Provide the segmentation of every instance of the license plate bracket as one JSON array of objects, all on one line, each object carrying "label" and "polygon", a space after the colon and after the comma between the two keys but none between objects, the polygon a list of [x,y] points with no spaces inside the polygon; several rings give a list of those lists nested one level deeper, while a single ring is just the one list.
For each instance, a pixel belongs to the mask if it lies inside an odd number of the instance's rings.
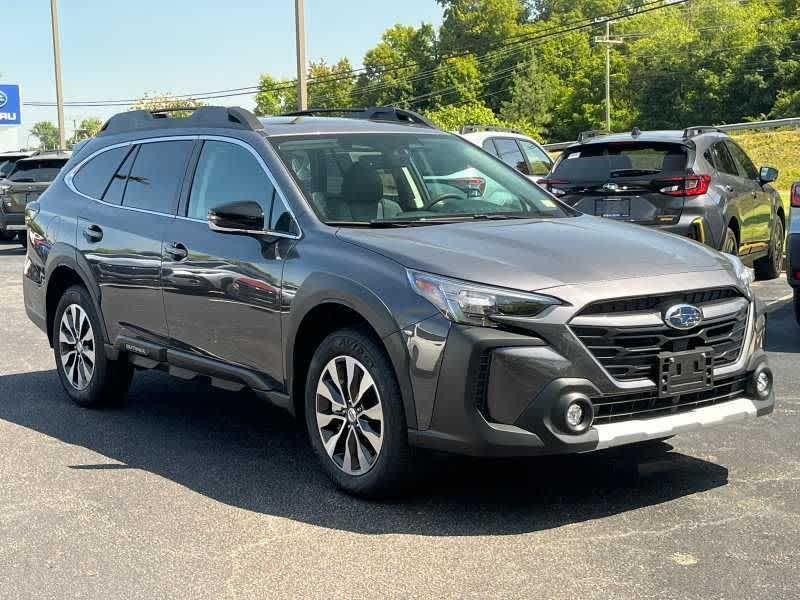
[{"label": "license plate bracket", "polygon": [[709,347],[701,347],[690,351],[674,352],[663,352],[659,354],[659,395],[662,397],[706,390],[712,388],[714,384],[713,365],[713,349]]},{"label": "license plate bracket", "polygon": [[595,214],[607,218],[630,218],[630,198],[610,197],[596,200]]}]

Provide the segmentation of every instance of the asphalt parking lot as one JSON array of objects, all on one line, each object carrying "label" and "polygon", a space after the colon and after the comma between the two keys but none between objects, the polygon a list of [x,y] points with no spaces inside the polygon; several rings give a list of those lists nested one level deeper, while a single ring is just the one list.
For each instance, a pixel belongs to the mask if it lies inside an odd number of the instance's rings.
[{"label": "asphalt parking lot", "polygon": [[25,317],[21,293],[22,248],[14,244],[0,243],[0,598],[167,598],[352,597],[681,598],[796,598],[800,592],[800,418],[800,329],[795,323],[784,280],[758,285],[758,292],[771,306],[767,343],[778,386],[779,406],[770,417],[673,439],[647,455],[616,451],[578,457],[493,461],[421,456],[418,483],[408,498],[380,504],[357,500],[336,492],[318,470],[300,428],[281,412],[260,404],[248,395],[227,393],[153,373],[137,373],[126,406],[108,411],[86,411],[73,406],[61,391],[47,339]]}]

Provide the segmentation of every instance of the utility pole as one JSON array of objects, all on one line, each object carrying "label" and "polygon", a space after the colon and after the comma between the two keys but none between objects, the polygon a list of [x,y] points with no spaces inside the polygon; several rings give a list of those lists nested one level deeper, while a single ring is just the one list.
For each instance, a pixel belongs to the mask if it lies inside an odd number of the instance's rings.
[{"label": "utility pole", "polygon": [[606,54],[605,61],[605,97],[606,119],[606,130],[611,132],[611,104],[610,81],[610,65],[611,45],[616,44],[623,44],[622,38],[612,38],[610,30],[611,20],[602,18],[594,20],[597,22],[605,22],[605,36],[594,36],[594,42],[605,45],[605,50]]},{"label": "utility pole", "polygon": [[51,10],[52,40],[53,40],[54,60],[56,89],[58,120],[59,142],[59,149],[65,149],[65,140],[64,107],[62,90],[61,75],[60,42],[58,16],[57,0],[50,0]]},{"label": "utility pole", "polygon": [[296,38],[297,70],[297,106],[298,110],[307,110],[306,59],[305,31],[304,24],[304,0],[295,0],[296,24]]}]

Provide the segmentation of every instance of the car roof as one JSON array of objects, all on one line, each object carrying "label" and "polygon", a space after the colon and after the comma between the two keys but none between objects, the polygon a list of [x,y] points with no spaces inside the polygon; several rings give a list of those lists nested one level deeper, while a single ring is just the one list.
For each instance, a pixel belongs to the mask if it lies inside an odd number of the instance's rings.
[{"label": "car roof", "polygon": [[542,145],[531,137],[524,134],[508,131],[475,131],[477,132],[459,133],[456,134],[467,140],[482,143],[485,139],[498,137],[503,138],[511,138],[520,139],[532,142],[538,146]]},{"label": "car roof", "polygon": [[37,151],[29,151],[19,150],[17,151],[10,151],[0,152],[0,160],[6,159],[21,158],[25,158],[33,156],[37,154]]},{"label": "car roof", "polygon": [[633,132],[606,134],[599,134],[571,145],[567,149],[579,146],[584,146],[599,145],[611,143],[632,142],[653,142],[676,143],[688,146],[694,146],[697,140],[713,138],[728,137],[724,132],[718,131],[710,131],[687,137],[684,136],[684,130],[652,130],[638,132],[635,136]]},{"label": "car roof", "polygon": [[420,125],[416,125],[400,122],[334,117],[300,116],[276,116],[274,117],[262,117],[258,119],[264,127],[263,134],[268,137],[274,137],[292,135],[305,135],[343,133],[399,133],[432,134],[445,135],[443,131]]}]

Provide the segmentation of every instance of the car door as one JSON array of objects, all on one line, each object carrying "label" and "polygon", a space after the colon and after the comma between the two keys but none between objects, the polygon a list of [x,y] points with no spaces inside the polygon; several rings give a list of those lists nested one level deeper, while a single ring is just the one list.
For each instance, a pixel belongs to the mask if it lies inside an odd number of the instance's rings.
[{"label": "car door", "polygon": [[168,334],[160,278],[162,239],[166,226],[173,221],[181,187],[193,144],[191,140],[170,141],[144,142],[105,150],[81,166],[71,179],[71,185],[82,195],[99,201],[84,203],[78,218],[77,247],[91,270],[100,289],[100,305],[111,343],[121,334],[160,341],[167,338]]},{"label": "car door", "polygon": [[743,177],[747,182],[751,197],[749,201],[750,206],[748,227],[752,232],[752,253],[767,250],[772,228],[772,205],[769,194],[764,190],[760,180],[759,173],[752,161],[740,146],[731,140],[727,140],[726,144]]},{"label": "car door", "polygon": [[[296,226],[261,157],[248,145],[237,140],[216,138],[203,141],[189,186],[182,200],[178,218],[166,228],[162,274],[167,319],[172,343],[175,347],[256,370],[278,381],[283,379],[280,309],[283,262],[297,235]],[[207,221],[208,209],[235,201],[254,201],[260,204],[270,228],[285,235],[258,235],[227,233],[211,230]]]},{"label": "car door", "polygon": [[742,176],[737,165],[724,141],[720,140],[710,147],[712,162],[716,168],[719,181],[727,197],[727,216],[735,217],[740,226],[739,243],[740,253],[750,247],[754,240],[751,224],[753,206],[752,187],[748,181]]}]

